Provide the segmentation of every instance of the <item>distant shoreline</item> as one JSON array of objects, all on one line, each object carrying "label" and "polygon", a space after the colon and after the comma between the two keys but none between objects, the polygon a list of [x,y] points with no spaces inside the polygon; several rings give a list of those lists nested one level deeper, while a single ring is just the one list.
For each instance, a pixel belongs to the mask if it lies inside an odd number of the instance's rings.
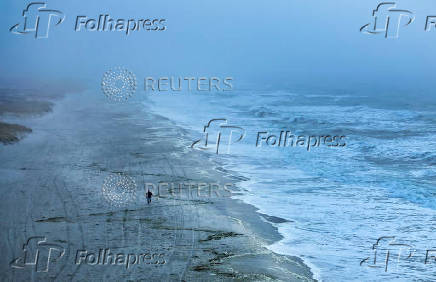
[{"label": "distant shoreline", "polygon": [[4,120],[11,116],[20,119],[30,118],[48,113],[52,111],[53,103],[45,98],[41,98],[34,94],[30,94],[30,92],[37,93],[35,91],[12,89],[4,89],[0,89],[0,143],[7,145],[18,142],[33,131],[32,129],[23,125],[14,123],[6,122]]}]

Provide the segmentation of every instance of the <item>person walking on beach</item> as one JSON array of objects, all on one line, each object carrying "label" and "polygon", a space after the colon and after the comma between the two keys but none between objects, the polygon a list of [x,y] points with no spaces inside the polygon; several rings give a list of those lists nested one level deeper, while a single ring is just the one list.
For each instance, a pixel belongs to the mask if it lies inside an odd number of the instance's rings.
[{"label": "person walking on beach", "polygon": [[153,193],[148,190],[147,194],[146,192],[147,203],[150,204],[151,202],[151,198],[153,194]]}]

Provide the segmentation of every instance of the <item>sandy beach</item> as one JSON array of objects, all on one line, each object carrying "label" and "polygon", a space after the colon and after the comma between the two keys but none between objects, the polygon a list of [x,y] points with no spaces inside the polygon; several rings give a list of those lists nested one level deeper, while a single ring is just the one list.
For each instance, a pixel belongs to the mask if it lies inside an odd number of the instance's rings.
[{"label": "sandy beach", "polygon": [[[238,183],[245,179],[227,170],[207,155],[189,148],[190,142],[186,132],[164,117],[152,113],[152,109],[144,109],[143,105],[134,101],[122,104],[108,103],[100,93],[85,91],[79,94],[70,94],[56,100],[50,113],[45,106],[37,112],[45,115],[25,115],[17,110],[15,116],[1,119],[0,128],[9,127],[3,124],[13,122],[23,127],[28,134],[18,142],[0,146],[0,184],[2,206],[0,210],[1,248],[4,252],[0,262],[2,281],[234,281],[314,281],[310,269],[298,258],[273,253],[265,247],[282,238],[273,224],[280,224],[284,219],[257,213],[255,208],[229,196],[239,193]],[[232,183],[231,194],[220,191],[192,190],[193,186],[184,186],[175,193],[171,190],[161,190],[158,197],[153,197],[151,204],[145,202],[146,183]],[[127,204],[117,205],[106,199],[101,186],[111,177],[120,177],[134,183],[136,197]],[[33,243],[45,256],[32,265]],[[9,103],[20,110],[19,103],[9,101]],[[42,252],[42,246],[49,248],[50,252]],[[40,101],[38,105],[46,105],[51,102]]]}]

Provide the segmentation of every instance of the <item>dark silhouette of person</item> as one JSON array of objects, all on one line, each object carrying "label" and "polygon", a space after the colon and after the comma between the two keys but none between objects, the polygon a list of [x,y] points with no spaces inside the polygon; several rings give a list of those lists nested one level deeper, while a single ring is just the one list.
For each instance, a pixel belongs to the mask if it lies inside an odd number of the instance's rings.
[{"label": "dark silhouette of person", "polygon": [[150,204],[151,202],[151,198],[153,194],[153,193],[148,190],[147,194],[146,192],[147,203]]}]

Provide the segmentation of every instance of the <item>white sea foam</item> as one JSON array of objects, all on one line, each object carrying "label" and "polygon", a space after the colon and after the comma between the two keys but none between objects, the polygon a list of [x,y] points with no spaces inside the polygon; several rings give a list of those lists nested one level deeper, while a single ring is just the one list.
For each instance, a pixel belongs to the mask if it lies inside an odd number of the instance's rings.
[{"label": "white sea foam", "polygon": [[[326,281],[373,281],[383,279],[393,279],[397,281],[430,280],[436,275],[436,268],[424,264],[426,250],[436,246],[436,240],[434,236],[436,211],[434,167],[435,163],[435,137],[436,127],[430,121],[434,120],[434,113],[416,110],[387,109],[345,103],[352,96],[305,96],[283,92],[269,93],[245,93],[230,94],[159,94],[152,97],[153,109],[191,131],[194,139],[201,136],[204,125],[212,118],[225,118],[233,125],[243,126],[247,133],[245,140],[231,147],[231,154],[215,156],[225,162],[227,168],[238,172],[251,180],[239,184],[244,192],[239,198],[259,208],[262,213],[283,218],[291,222],[276,224],[284,239],[270,246],[273,251],[301,257],[311,266],[319,279]],[[309,152],[301,148],[255,147],[255,138],[258,131],[280,132],[288,129],[306,134],[317,133],[347,135],[347,146],[343,148],[317,148]],[[362,260],[372,255],[371,247],[381,236],[396,236],[397,242],[412,245],[416,252],[410,261],[402,260],[397,264],[392,261],[387,273],[380,269],[359,265]]]}]

